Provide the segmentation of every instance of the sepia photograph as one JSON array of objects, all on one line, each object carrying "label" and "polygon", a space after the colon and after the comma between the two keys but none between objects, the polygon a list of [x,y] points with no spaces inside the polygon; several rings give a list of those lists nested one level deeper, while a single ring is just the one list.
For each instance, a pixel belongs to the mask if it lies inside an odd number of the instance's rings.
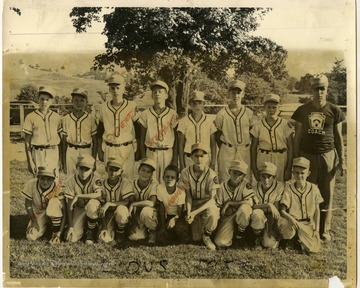
[{"label": "sepia photograph", "polygon": [[3,287],[10,287],[288,287],[357,287],[356,120],[356,33],[355,1],[261,1],[238,3],[232,1],[158,2],[141,3],[126,1],[14,1],[3,2]]}]

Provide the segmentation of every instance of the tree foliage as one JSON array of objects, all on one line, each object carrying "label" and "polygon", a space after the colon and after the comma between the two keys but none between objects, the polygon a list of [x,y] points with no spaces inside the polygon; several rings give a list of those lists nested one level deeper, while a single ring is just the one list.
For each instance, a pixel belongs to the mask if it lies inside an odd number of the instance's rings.
[{"label": "tree foliage", "polygon": [[35,86],[31,84],[28,84],[21,87],[20,92],[17,96],[16,94],[16,99],[20,101],[37,101],[37,98],[38,90]]},{"label": "tree foliage", "polygon": [[[335,104],[342,105],[346,105],[347,93],[347,82],[346,67],[343,66],[343,60],[336,59],[332,68],[331,72],[324,73],[328,78],[329,82],[328,91],[328,95],[327,100]],[[308,73],[302,77],[301,77],[300,81],[296,83],[295,87],[300,93],[305,94],[312,94],[311,87],[311,80],[313,77],[313,75]],[[302,97],[298,102],[305,103],[310,100],[306,97]]]},{"label": "tree foliage", "polygon": [[[140,86],[153,80],[159,78],[167,82],[171,88],[174,106],[178,108],[178,112],[183,112],[181,108],[186,107],[188,96],[193,82],[197,79],[197,75],[204,73],[208,79],[222,85],[226,82],[229,69],[233,70],[236,76],[241,76],[245,73],[249,73],[269,83],[286,78],[285,61],[288,53],[280,46],[267,38],[250,36],[250,32],[257,30],[259,22],[270,9],[260,8],[121,8],[117,7],[102,16],[105,26],[102,33],[108,38],[105,44],[106,52],[95,57],[94,62],[94,67],[103,68],[113,65],[119,65],[134,73]],[[85,7],[75,7],[70,15],[77,32],[85,32],[94,20],[99,22],[100,7],[89,8]]]}]

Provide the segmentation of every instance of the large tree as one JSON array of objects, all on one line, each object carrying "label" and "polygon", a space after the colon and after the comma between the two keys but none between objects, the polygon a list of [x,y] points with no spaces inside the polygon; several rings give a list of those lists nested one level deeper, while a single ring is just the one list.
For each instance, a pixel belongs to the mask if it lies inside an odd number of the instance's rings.
[{"label": "large tree", "polygon": [[[287,76],[284,63],[288,53],[280,46],[266,38],[251,36],[250,32],[255,31],[263,17],[270,9],[260,8],[122,8],[118,7],[107,11],[102,17],[105,24],[103,34],[107,36],[107,40],[105,44],[106,52],[97,56],[94,61],[94,66],[101,68],[113,65],[120,65],[139,76],[140,82],[146,83],[156,78],[160,78],[169,83],[174,97],[174,105],[180,113],[186,108],[191,84],[199,73],[205,73],[210,80],[214,80],[223,85],[227,78],[227,73],[230,69],[235,72],[235,76],[241,76],[245,73],[253,74],[270,84]],[[87,28],[91,26],[92,21],[100,21],[101,7],[75,7],[70,15],[77,32],[86,32]]]}]

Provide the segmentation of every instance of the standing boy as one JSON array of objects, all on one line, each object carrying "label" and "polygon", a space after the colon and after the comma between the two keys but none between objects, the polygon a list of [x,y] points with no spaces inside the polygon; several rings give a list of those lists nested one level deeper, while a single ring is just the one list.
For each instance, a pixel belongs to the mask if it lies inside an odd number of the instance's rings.
[{"label": "standing boy", "polygon": [[138,170],[138,178],[133,181],[133,189],[135,196],[135,201],[130,204],[129,209],[129,213],[132,219],[132,225],[129,238],[131,240],[137,240],[144,239],[149,235],[148,241],[150,244],[154,244],[156,240],[156,230],[158,222],[158,213],[155,207],[157,201],[156,190],[158,183],[153,177],[154,172],[156,169],[156,164],[151,158],[145,158],[141,160]]},{"label": "standing boy", "polygon": [[229,178],[229,172],[230,162],[233,160],[243,160],[248,166],[248,170],[246,174],[247,179],[250,179],[250,166],[251,162],[250,157],[250,131],[252,124],[253,112],[249,109],[241,104],[242,99],[245,93],[245,83],[239,80],[236,80],[229,83],[228,87],[228,91],[230,98],[230,102],[228,106],[220,110],[216,117],[214,124],[218,130],[217,134],[217,142],[220,147],[218,158],[218,166],[220,183],[227,181]]},{"label": "standing boy", "polygon": [[331,241],[331,237],[330,233],[331,227],[333,197],[334,191],[336,170],[339,169],[342,176],[346,167],[345,163],[344,146],[342,132],[342,123],[346,118],[338,106],[326,101],[328,90],[328,78],[324,75],[315,75],[311,82],[312,94],[313,98],[312,102],[300,106],[294,113],[292,117],[295,120],[294,157],[302,156],[310,160],[311,165],[310,169],[311,173],[308,181],[317,184],[324,200],[320,207],[321,211],[320,226],[320,235],[323,240],[327,241]]},{"label": "standing boy", "polygon": [[284,186],[282,182],[276,180],[277,168],[273,163],[267,162],[262,162],[258,167],[259,180],[255,188],[255,203],[253,207],[253,213],[251,216],[251,226],[253,230],[258,232],[258,236],[262,231],[262,234],[260,238],[255,239],[255,244],[260,244],[257,239],[261,240],[262,246],[266,248],[277,248],[279,243],[280,237],[277,227],[278,221],[280,217],[279,209],[280,203],[284,189]]},{"label": "standing boy", "polygon": [[216,245],[220,247],[228,247],[232,245],[232,241],[234,234],[234,229],[236,232],[237,239],[244,239],[244,233],[250,222],[250,218],[252,213],[252,208],[254,201],[254,192],[251,185],[245,177],[248,170],[248,166],[243,160],[232,160],[229,169],[230,178],[229,180],[221,184],[217,194],[216,201],[217,206],[221,209],[219,225],[216,233],[215,240]]},{"label": "standing boy", "polygon": [[179,171],[177,167],[178,166],[170,165],[165,168],[164,177],[164,183],[157,186],[157,197],[160,203],[159,212],[159,222],[158,237],[162,242],[166,242],[175,238],[179,239],[181,242],[185,243],[190,240],[188,226],[185,220],[185,215],[184,211],[185,205],[185,198],[186,194],[184,190],[178,187],[177,183],[179,179]]},{"label": "standing boy", "polygon": [[85,110],[88,102],[88,94],[87,90],[79,88],[75,88],[71,94],[73,108],[71,113],[63,117],[63,129],[64,141],[63,163],[63,167],[68,176],[73,175],[76,171],[76,162],[80,154],[90,154],[95,160],[97,151],[97,141],[96,137],[97,127],[94,117]]},{"label": "standing boy", "polygon": [[264,102],[264,109],[266,114],[264,118],[255,123],[250,132],[252,137],[251,144],[251,153],[252,171],[256,179],[259,180],[259,164],[265,162],[272,162],[277,168],[276,180],[282,181],[291,179],[291,168],[293,149],[293,130],[290,123],[286,120],[279,117],[278,118],[280,97],[274,94],[265,95]]},{"label": "standing boy", "polygon": [[118,242],[124,239],[124,229],[129,220],[129,212],[128,207],[130,203],[134,201],[134,194],[131,182],[127,179],[122,177],[123,167],[122,159],[119,157],[109,157],[107,162],[106,169],[108,177],[103,183],[103,194],[102,198],[105,202],[100,209],[100,218],[102,218],[102,223],[99,236],[99,240],[108,243],[113,242],[114,238]]},{"label": "standing boy", "polygon": [[154,160],[157,167],[156,176],[157,182],[163,182],[163,175],[165,167],[171,164],[177,165],[177,139],[176,128],[178,121],[178,114],[172,109],[165,106],[165,102],[168,97],[169,86],[165,82],[161,81],[156,81],[150,85],[152,92],[152,97],[154,102],[153,106],[143,111],[140,116],[139,121],[141,125],[140,132],[140,157],[142,158],[146,157]]},{"label": "standing boy", "polygon": [[60,133],[62,130],[60,115],[50,110],[50,106],[52,105],[55,92],[50,88],[40,87],[38,94],[39,108],[26,116],[22,132],[23,131],[25,139],[25,150],[27,158],[29,172],[36,176],[37,170],[39,166],[54,168],[56,169],[56,175],[59,176],[58,172],[61,158],[59,154],[61,150],[59,150],[60,138]]},{"label": "standing boy", "polygon": [[206,147],[202,143],[198,143],[191,146],[191,157],[194,164],[186,168],[181,172],[180,183],[180,187],[184,188],[186,192],[186,219],[189,225],[197,218],[201,217],[204,222],[204,231],[201,231],[203,242],[208,249],[212,250],[216,250],[216,248],[210,237],[217,227],[219,216],[219,210],[215,203],[216,192],[219,187],[219,185],[216,173],[210,168],[206,164],[208,160],[207,156],[208,152]]},{"label": "standing boy", "polygon": [[61,242],[61,237],[64,230],[66,218],[66,204],[63,192],[61,190],[61,184],[55,181],[56,176],[55,169],[49,168],[50,167],[39,166],[37,170],[37,178],[32,179],[27,182],[22,192],[22,193],[25,198],[25,208],[30,220],[26,232],[26,236],[28,240],[36,240],[42,236],[45,232],[48,218],[50,218],[52,225],[51,227],[52,231],[52,236],[49,242],[51,244],[57,244]]},{"label": "standing boy", "polygon": [[100,204],[99,200],[102,195],[102,191],[103,187],[101,177],[94,172],[95,159],[91,155],[85,154],[78,157],[76,165],[76,173],[70,176],[67,180],[65,187],[65,196],[68,201],[68,209],[69,229],[67,235],[67,240],[73,242],[79,241],[83,236],[85,224],[87,228],[86,235],[86,244],[93,244],[97,230]]},{"label": "standing boy", "polygon": [[124,176],[131,180],[133,179],[134,175],[135,159],[136,143],[134,122],[136,122],[138,118],[136,105],[133,101],[129,101],[123,98],[123,96],[125,89],[125,81],[123,77],[119,75],[115,75],[108,79],[108,84],[110,93],[112,96],[112,100],[103,103],[99,111],[98,142],[98,152],[99,160],[107,163],[109,157],[113,157],[117,156],[122,158],[124,165]]},{"label": "standing boy", "polygon": [[306,181],[306,179],[310,174],[310,162],[307,158],[299,157],[293,160],[293,174],[294,182],[288,182],[285,187],[284,193],[280,202],[280,212],[283,217],[279,219],[278,224],[280,233],[284,239],[289,240],[293,238],[297,235],[301,244],[302,249],[306,252],[320,252],[320,245],[319,228],[320,224],[320,211],[319,204],[323,202],[323,199],[318,188],[315,184]]},{"label": "standing boy", "polygon": [[202,91],[193,91],[190,96],[189,103],[191,107],[191,114],[179,120],[179,124],[177,129],[178,133],[179,153],[180,170],[181,172],[184,168],[193,164],[191,157],[191,145],[202,142],[201,143],[207,147],[207,151],[211,151],[210,155],[210,168],[215,170],[216,152],[216,143],[215,136],[216,128],[212,120],[203,111],[205,103],[204,94]]}]

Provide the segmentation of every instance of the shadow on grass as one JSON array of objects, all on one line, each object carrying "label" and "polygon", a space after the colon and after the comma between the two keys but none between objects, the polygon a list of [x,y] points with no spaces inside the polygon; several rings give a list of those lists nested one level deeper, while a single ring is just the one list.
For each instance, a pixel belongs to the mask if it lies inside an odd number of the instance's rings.
[{"label": "shadow on grass", "polygon": [[10,238],[18,240],[25,239],[26,239],[26,230],[29,219],[27,215],[10,215]]}]

